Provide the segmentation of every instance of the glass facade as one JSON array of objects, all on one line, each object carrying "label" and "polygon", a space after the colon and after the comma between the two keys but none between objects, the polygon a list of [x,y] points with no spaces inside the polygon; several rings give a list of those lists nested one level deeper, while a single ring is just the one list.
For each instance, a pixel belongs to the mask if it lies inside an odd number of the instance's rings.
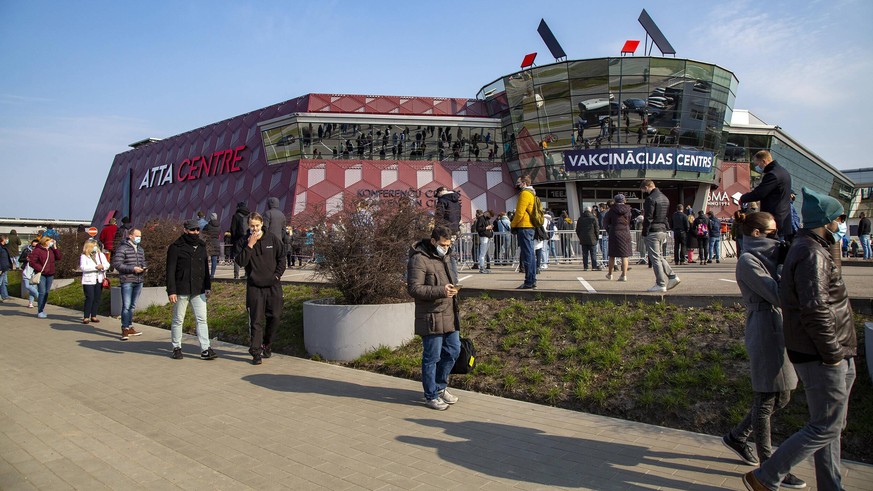
[{"label": "glass facade", "polygon": [[[647,147],[676,147],[721,153],[724,145],[724,125],[730,118],[738,82],[732,73],[715,65],[673,58],[622,57],[568,61],[529,69],[506,76],[482,88],[477,97],[488,102],[493,116],[502,118],[504,155],[509,171],[515,176],[521,173],[530,173],[536,182],[603,179],[603,172],[564,172],[562,151],[577,149]],[[626,169],[610,172],[609,179],[635,179],[643,178],[712,182],[717,174],[680,171]]]}]

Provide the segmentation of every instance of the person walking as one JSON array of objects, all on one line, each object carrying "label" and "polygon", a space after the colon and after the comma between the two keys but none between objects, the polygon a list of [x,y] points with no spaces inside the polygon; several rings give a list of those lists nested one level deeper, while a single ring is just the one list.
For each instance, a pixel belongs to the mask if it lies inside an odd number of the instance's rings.
[{"label": "person walking", "polygon": [[13,267],[13,262],[7,246],[8,242],[8,237],[4,235],[0,237],[0,301],[4,301],[10,297],[8,290],[8,279],[7,274]]},{"label": "person walking", "polygon": [[[246,237],[248,225],[248,217],[250,213],[245,202],[238,202],[236,210],[231,220],[231,229],[230,227],[232,245],[230,257],[233,261],[244,245],[242,239]],[[240,267],[236,261],[234,261],[233,270],[233,275],[234,279],[239,279],[239,269]]]},{"label": "person walking", "polygon": [[654,292],[665,292],[680,284],[680,279],[673,271],[668,262],[662,255],[662,250],[666,242],[666,233],[669,228],[667,218],[669,211],[669,200],[655,185],[654,181],[646,179],[640,184],[640,190],[646,196],[643,212],[644,219],[642,233],[646,245],[647,255],[652,263],[656,284],[647,291]]},{"label": "person walking", "polygon": [[511,223],[511,229],[516,234],[520,250],[519,261],[525,272],[525,280],[517,289],[536,289],[536,259],[534,245],[534,237],[535,233],[531,218],[536,202],[535,190],[531,185],[531,179],[529,175],[522,175],[517,179],[516,187],[519,191],[516,207]]},{"label": "person walking", "polygon": [[867,217],[865,212],[861,212],[857,231],[863,252],[863,259],[868,260],[873,258],[873,250],[871,250],[871,221],[869,217]]},{"label": "person walking", "polygon": [[749,192],[742,195],[739,201],[741,206],[746,203],[760,202],[760,211],[769,212],[774,216],[779,230],[779,236],[790,241],[792,233],[791,213],[790,211],[791,177],[787,170],[776,162],[768,150],[760,150],[754,155],[753,164],[757,170],[763,174],[762,180],[756,188]]},{"label": "person walking", "polygon": [[166,263],[166,288],[169,302],[173,305],[173,315],[171,330],[172,359],[183,359],[182,342],[182,327],[189,303],[196,323],[196,331],[200,346],[202,359],[209,360],[218,357],[210,345],[207,317],[207,301],[211,291],[211,278],[208,259],[208,244],[200,238],[202,233],[197,219],[189,219],[184,222],[184,233],[168,247]]},{"label": "person walking", "polygon": [[[737,454],[744,463],[753,466],[765,461],[772,455],[771,440],[771,415],[787,405],[797,384],[797,377],[786,353],[779,296],[779,279],[777,268],[780,258],[780,244],[776,237],[776,224],[771,214],[764,212],[751,214],[744,224],[747,241],[746,251],[739,257],[736,269],[736,277],[746,312],[745,343],[750,362],[751,381],[754,394],[752,407],[742,421],[728,432],[722,439],[723,444]],[[782,482],[782,486],[793,488],[806,488],[806,483],[789,473]],[[753,434],[758,457],[752,452],[748,440]]]},{"label": "person walking", "polygon": [[682,204],[678,204],[671,218],[671,227],[673,232],[674,244],[674,265],[684,265],[686,262],[686,246],[687,236],[690,225],[684,212]]},{"label": "person walking", "polygon": [[121,340],[127,340],[133,336],[138,336],[142,334],[133,327],[132,323],[137,300],[142,290],[145,274],[148,268],[145,256],[145,252],[140,244],[142,239],[142,232],[138,229],[130,229],[126,240],[116,244],[116,248],[111,261],[113,268],[119,272],[122,304],[121,315]]},{"label": "person walking", "polygon": [[[30,282],[31,278],[22,273],[22,281],[25,289],[29,295],[29,301],[28,308],[34,308],[34,303],[39,297],[38,287]],[[33,239],[30,244],[23,249],[18,259],[19,265],[23,273],[28,264],[29,255],[39,244],[38,239]]]},{"label": "person walking", "polygon": [[707,212],[708,218],[709,239],[708,250],[708,258],[707,263],[712,263],[713,259],[716,263],[720,263],[721,235],[721,223],[719,219],[715,217],[712,211]]},{"label": "person walking", "polygon": [[56,262],[61,260],[62,255],[57,246],[56,242],[51,236],[43,235],[39,240],[39,245],[33,250],[28,258],[28,263],[35,273],[40,273],[38,284],[38,293],[37,318],[47,318],[47,314],[44,312],[56,269]]},{"label": "person walking", "polygon": [[607,279],[612,281],[616,258],[621,261],[621,274],[617,281],[627,282],[628,258],[633,254],[630,227],[632,211],[630,206],[625,203],[626,199],[623,194],[617,194],[603,219],[603,226],[608,234],[608,244]]},{"label": "person walking", "polygon": [[458,397],[447,391],[449,376],[460,352],[458,290],[456,269],[452,263],[452,230],[445,226],[439,225],[433,228],[430,239],[423,239],[410,249],[407,265],[407,292],[415,299],[415,334],[422,337],[422,384],[427,407],[436,410],[446,410],[449,406],[458,402]]},{"label": "person walking", "polygon": [[478,236],[478,265],[480,274],[490,273],[490,267],[489,244],[494,235],[491,221],[493,217],[493,211],[487,210],[482,213],[477,219],[474,225],[475,230]]},{"label": "person walking", "polygon": [[248,217],[249,234],[242,241],[240,251],[235,260],[237,264],[245,270],[247,280],[246,287],[246,306],[249,318],[250,336],[250,345],[249,352],[253,357],[252,364],[260,366],[263,358],[270,358],[272,353],[271,344],[273,336],[280,323],[283,306],[283,294],[280,282],[286,268],[282,239],[270,233],[265,233],[263,226],[263,219],[260,214],[253,212]]},{"label": "person walking", "polygon": [[579,241],[583,262],[583,271],[589,271],[589,260],[590,258],[591,269],[598,272],[602,269],[598,266],[596,249],[598,241],[598,225],[597,220],[591,210],[586,208],[583,212],[581,217],[577,221],[575,231]]},{"label": "person walking", "polygon": [[794,466],[813,456],[817,489],[841,490],[840,437],[846,422],[850,394],[856,375],[857,340],[853,314],[845,284],[835,264],[832,249],[839,228],[838,217],[843,214],[843,207],[835,198],[804,188],[802,207],[803,227],[792,242],[783,265],[780,301],[783,311],[783,328],[787,354],[804,386],[809,416],[807,424],[786,440],[760,468],[744,475],[743,481],[747,489],[755,491],[776,490]]},{"label": "person walking", "polygon": [[84,244],[80,258],[79,267],[82,273],[81,282],[85,298],[83,312],[83,325],[90,322],[99,323],[98,313],[102,297],[103,283],[110,265],[99,245],[98,241],[89,238]]}]

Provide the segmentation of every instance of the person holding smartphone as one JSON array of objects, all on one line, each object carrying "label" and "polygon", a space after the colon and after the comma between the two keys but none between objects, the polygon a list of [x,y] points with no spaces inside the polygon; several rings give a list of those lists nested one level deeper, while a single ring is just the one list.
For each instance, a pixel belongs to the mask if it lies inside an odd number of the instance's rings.
[{"label": "person holding smartphone", "polygon": [[111,257],[112,267],[119,272],[119,277],[121,284],[122,305],[121,316],[121,340],[127,340],[132,336],[138,336],[143,333],[135,330],[132,324],[133,315],[137,300],[142,290],[145,274],[148,269],[144,251],[141,245],[142,233],[140,229],[130,229],[126,240],[116,246],[115,252]]},{"label": "person holding smartphone", "polygon": [[247,280],[246,297],[246,305],[249,316],[250,332],[250,347],[249,352],[253,357],[252,364],[257,365],[262,364],[262,359],[271,357],[271,339],[280,322],[283,305],[283,295],[280,280],[286,269],[286,263],[282,239],[264,229],[264,220],[260,214],[253,212],[248,217],[249,232],[241,241],[235,261],[240,267],[244,268]]}]

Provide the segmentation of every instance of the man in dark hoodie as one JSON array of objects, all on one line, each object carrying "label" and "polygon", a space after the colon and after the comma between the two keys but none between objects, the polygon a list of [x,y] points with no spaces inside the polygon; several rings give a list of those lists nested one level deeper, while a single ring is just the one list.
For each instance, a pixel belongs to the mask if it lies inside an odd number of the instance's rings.
[{"label": "man in dark hoodie", "polygon": [[[250,213],[245,202],[238,202],[236,211],[232,217],[230,230],[231,234],[231,240],[232,246],[230,254],[231,259],[235,259],[239,252],[242,245],[242,239],[246,236],[248,227],[248,217]],[[239,279],[239,266],[234,260],[234,279]]]},{"label": "man in dark hoodie", "polygon": [[249,352],[253,357],[252,363],[258,365],[262,363],[262,358],[268,358],[272,355],[270,345],[275,329],[279,326],[283,305],[283,297],[280,280],[286,268],[282,239],[268,233],[264,233],[262,216],[257,213],[251,213],[248,218],[249,234],[241,242],[240,251],[234,262],[245,269],[247,279],[246,304],[249,317],[251,339]]},{"label": "man in dark hoodie", "polygon": [[443,411],[459,399],[447,391],[448,378],[460,352],[458,291],[456,271],[451,254],[452,232],[448,227],[438,225],[433,230],[430,238],[421,240],[410,250],[407,268],[407,291],[415,300],[415,333],[421,336],[423,345],[422,366],[422,381],[427,408]]},{"label": "man in dark hoodie", "polygon": [[458,235],[460,230],[461,210],[460,198],[459,194],[449,190],[443,186],[439,186],[436,191],[437,201],[435,205],[435,224],[445,226],[449,228],[453,235]]},{"label": "man in dark hoodie", "polygon": [[286,218],[283,212],[279,209],[280,203],[279,199],[275,197],[269,197],[267,203],[268,209],[263,215],[263,227],[282,242],[284,233],[286,226]]},{"label": "man in dark hoodie", "polygon": [[211,283],[207,255],[207,244],[200,238],[201,232],[197,219],[190,219],[184,222],[185,232],[167,248],[166,283],[169,302],[173,305],[173,319],[171,325],[171,341],[173,349],[172,359],[182,359],[183,355],[181,345],[182,327],[189,302],[196,321],[196,330],[201,350],[201,358],[205,360],[213,359],[217,356],[210,346],[207,318],[207,298],[211,290]]}]

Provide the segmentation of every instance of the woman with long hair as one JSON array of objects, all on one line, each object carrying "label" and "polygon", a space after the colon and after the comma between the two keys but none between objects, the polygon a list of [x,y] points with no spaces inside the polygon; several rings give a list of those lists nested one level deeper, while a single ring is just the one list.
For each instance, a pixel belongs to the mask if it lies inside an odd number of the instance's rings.
[{"label": "woman with long hair", "polygon": [[[22,281],[25,289],[29,294],[29,303],[28,308],[34,308],[34,301],[38,300],[39,294],[37,285],[31,284],[30,279],[22,273]],[[25,247],[18,259],[22,272],[28,264],[29,257],[32,251],[37,247],[39,243],[38,239],[33,239],[29,245]]]},{"label": "woman with long hair", "polygon": [[[754,396],[751,409],[742,421],[722,438],[724,445],[734,451],[746,465],[757,465],[772,456],[771,439],[771,415],[790,401],[791,390],[796,388],[798,378],[786,352],[780,307],[778,267],[782,245],[777,238],[777,229],[775,219],[769,212],[750,213],[745,219],[743,225],[744,240],[743,253],[739,258],[736,269],[736,277],[746,311],[745,342],[750,362],[751,379]],[[801,488],[806,486],[804,482],[789,473],[782,483],[784,487]],[[753,433],[757,454],[756,459],[747,441]]]},{"label": "woman with long hair", "polygon": [[54,237],[47,235],[43,235],[39,240],[39,245],[33,250],[28,258],[28,263],[36,273],[40,273],[38,285],[38,318],[46,318],[47,314],[44,311],[53,280],[56,268],[56,262],[60,260],[62,256],[60,251],[57,247]]},{"label": "woman with long hair", "polygon": [[85,241],[80,259],[80,269],[82,273],[82,278],[81,282],[85,296],[83,318],[82,324],[87,324],[90,322],[100,322],[97,316],[102,296],[102,283],[106,276],[106,272],[110,266],[104,254],[101,250],[98,242],[93,239]]}]

